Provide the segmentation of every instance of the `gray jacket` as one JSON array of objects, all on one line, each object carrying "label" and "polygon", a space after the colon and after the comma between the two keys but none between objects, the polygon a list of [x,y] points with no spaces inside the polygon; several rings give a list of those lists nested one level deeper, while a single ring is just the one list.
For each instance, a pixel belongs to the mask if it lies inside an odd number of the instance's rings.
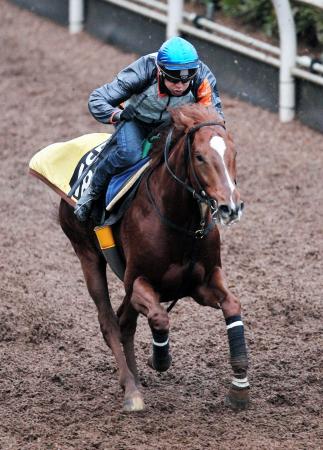
[{"label": "gray jacket", "polygon": [[120,110],[119,105],[124,102],[136,106],[144,96],[145,97],[137,109],[137,118],[146,123],[160,123],[168,119],[169,115],[167,109],[189,103],[199,103],[209,106],[213,105],[223,118],[221,103],[217,89],[215,77],[207,66],[201,62],[197,75],[191,83],[190,88],[183,96],[177,97],[161,93],[159,89],[157,64],[156,61],[157,53],[153,53],[140,58],[121,71],[112,82],[104,85],[94,90],[91,94],[89,100],[89,110],[96,120],[103,123],[113,123],[113,114]]}]

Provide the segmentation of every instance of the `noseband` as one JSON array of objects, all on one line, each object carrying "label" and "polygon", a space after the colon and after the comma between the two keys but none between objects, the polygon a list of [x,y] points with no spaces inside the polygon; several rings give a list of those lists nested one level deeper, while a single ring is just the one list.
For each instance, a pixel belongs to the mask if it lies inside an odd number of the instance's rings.
[{"label": "noseband", "polygon": [[[184,158],[185,166],[190,165],[194,180],[198,188],[198,191],[182,180],[174,173],[169,164],[169,157],[172,146],[172,139],[174,127],[171,128],[166,138],[164,150],[164,162],[168,171],[173,179],[192,195],[197,202],[200,210],[201,215],[200,228],[193,232],[184,228],[178,226],[161,214],[150,191],[148,183],[152,171],[147,175],[146,182],[147,192],[150,200],[162,221],[172,228],[196,238],[204,238],[211,230],[219,220],[218,213],[218,204],[216,199],[209,197],[201,185],[193,165],[191,148],[194,135],[200,128],[208,126],[220,126],[225,129],[225,127],[222,123],[216,122],[203,122],[191,128],[190,128],[185,137],[184,148]],[[207,210],[209,210],[211,214],[211,219],[208,225],[205,219]]]}]

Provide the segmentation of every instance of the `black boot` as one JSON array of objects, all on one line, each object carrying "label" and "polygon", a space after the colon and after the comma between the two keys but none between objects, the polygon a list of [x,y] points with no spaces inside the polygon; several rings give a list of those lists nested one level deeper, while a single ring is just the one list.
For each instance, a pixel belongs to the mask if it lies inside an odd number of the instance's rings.
[{"label": "black boot", "polygon": [[89,219],[95,200],[98,199],[99,195],[92,187],[93,186],[89,186],[83,193],[82,195],[76,204],[74,212],[75,215],[80,222],[84,222]]}]

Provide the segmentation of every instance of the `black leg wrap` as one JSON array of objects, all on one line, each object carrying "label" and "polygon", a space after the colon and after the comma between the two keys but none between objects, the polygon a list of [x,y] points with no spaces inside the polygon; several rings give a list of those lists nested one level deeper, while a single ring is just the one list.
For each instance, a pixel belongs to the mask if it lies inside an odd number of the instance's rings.
[{"label": "black leg wrap", "polygon": [[239,378],[245,376],[247,371],[248,365],[248,361],[247,352],[244,335],[244,329],[241,317],[237,315],[226,319],[227,330],[230,350],[231,362],[232,367],[235,375]]},{"label": "black leg wrap", "polygon": [[158,372],[162,372],[166,371],[170,367],[172,358],[169,352],[169,343],[168,338],[169,334],[168,331],[164,331],[152,330],[153,340],[153,353],[150,365]]},{"label": "black leg wrap", "polygon": [[247,408],[249,404],[249,384],[247,376],[248,361],[247,352],[244,335],[244,329],[241,317],[238,315],[226,319],[227,329],[230,351],[232,369],[234,373],[234,377],[231,383],[229,391],[225,401],[225,404],[234,410],[242,410]]}]

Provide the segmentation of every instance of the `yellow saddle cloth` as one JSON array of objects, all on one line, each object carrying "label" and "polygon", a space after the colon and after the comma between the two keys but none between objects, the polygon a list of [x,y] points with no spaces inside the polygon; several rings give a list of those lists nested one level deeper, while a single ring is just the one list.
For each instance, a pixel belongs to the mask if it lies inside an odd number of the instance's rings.
[{"label": "yellow saddle cloth", "polygon": [[68,193],[75,182],[81,175],[86,168],[93,162],[104,147],[111,135],[106,133],[90,133],[68,141],[51,144],[37,152],[31,159],[29,163],[29,172],[47,184],[69,203],[74,206],[76,202],[83,192],[89,186],[93,173],[94,167],[90,170],[77,189],[72,197],[68,197]]}]

